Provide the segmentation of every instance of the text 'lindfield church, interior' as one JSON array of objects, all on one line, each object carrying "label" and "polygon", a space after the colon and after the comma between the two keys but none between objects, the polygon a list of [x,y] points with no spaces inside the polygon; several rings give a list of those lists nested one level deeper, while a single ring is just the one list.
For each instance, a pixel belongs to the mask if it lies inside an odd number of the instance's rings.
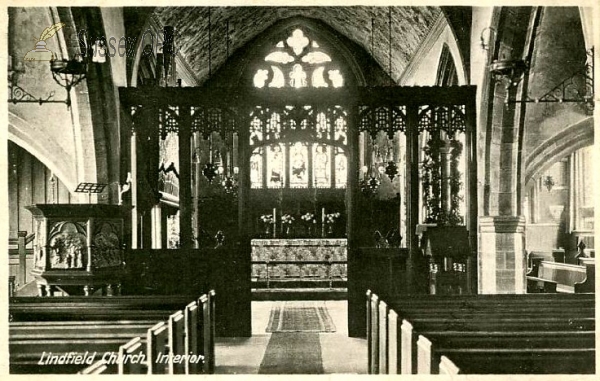
[{"label": "text 'lindfield church, interior'", "polygon": [[595,324],[594,145],[594,7],[467,7],[434,6],[212,7],[8,7],[8,167],[9,367],[11,373],[149,374],[595,374]]}]

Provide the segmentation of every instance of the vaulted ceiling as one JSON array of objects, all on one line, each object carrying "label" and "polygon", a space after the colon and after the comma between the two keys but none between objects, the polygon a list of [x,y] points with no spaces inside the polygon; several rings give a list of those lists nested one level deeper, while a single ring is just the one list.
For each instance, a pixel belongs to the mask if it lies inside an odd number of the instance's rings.
[{"label": "vaulted ceiling", "polygon": [[229,28],[229,56],[279,20],[299,16],[320,20],[359,45],[371,54],[385,71],[389,71],[389,13],[391,8],[392,22],[392,78],[397,79],[401,75],[441,12],[440,7],[375,7],[354,6],[350,7],[210,7],[210,45],[209,41],[209,7],[163,7],[154,9],[154,16],[164,25],[174,26],[178,31],[178,44],[182,53],[200,81],[204,81],[208,77],[209,67],[209,54],[213,73],[227,60],[227,28]]}]

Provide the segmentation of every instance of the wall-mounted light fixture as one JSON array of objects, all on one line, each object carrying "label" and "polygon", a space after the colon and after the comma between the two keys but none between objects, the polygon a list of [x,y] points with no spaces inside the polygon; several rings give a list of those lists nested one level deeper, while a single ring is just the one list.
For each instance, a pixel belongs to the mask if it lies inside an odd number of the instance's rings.
[{"label": "wall-mounted light fixture", "polygon": [[50,60],[50,68],[54,81],[67,91],[67,97],[63,100],[58,100],[54,99],[55,92],[51,91],[44,97],[37,97],[33,95],[19,85],[19,77],[26,72],[19,61],[13,66],[13,59],[9,56],[8,67],[8,89],[9,91],[8,102],[13,104],[22,103],[37,103],[41,105],[45,103],[63,103],[70,107],[71,101],[70,90],[86,78],[87,70],[87,62],[82,59],[80,55],[71,60],[59,59]]},{"label": "wall-mounted light fixture", "polygon": [[547,187],[548,192],[551,192],[553,187],[555,184],[555,182],[552,176],[549,175],[545,177],[543,181],[543,185]]},{"label": "wall-mounted light fixture", "polygon": [[519,103],[523,102],[532,103],[577,103],[581,104],[588,115],[593,115],[595,104],[594,60],[594,49],[593,47],[586,51],[586,61],[581,63],[577,68],[575,72],[554,87],[548,90],[543,95],[535,97],[528,94],[523,98],[507,98],[506,103]]},{"label": "wall-mounted light fixture", "polygon": [[506,80],[507,84],[506,85],[507,89],[511,87],[517,86],[526,72],[528,68],[526,63],[522,60],[495,60],[489,67],[489,71],[494,77],[496,81]]}]

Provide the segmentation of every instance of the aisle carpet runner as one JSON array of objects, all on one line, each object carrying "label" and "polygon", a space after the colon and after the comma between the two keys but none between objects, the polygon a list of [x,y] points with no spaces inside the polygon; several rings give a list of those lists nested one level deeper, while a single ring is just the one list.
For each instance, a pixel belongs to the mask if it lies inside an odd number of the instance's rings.
[{"label": "aisle carpet runner", "polygon": [[272,308],[266,332],[335,332],[336,329],[324,303],[322,302],[308,302],[302,306],[298,306],[296,301],[292,307],[285,302],[281,302]]},{"label": "aisle carpet runner", "polygon": [[335,332],[335,327],[324,303],[308,303],[299,307],[295,301],[294,306],[289,306],[282,302],[272,308],[269,323],[267,327],[267,332],[273,332],[259,369],[259,374],[324,374],[322,360],[319,332]]}]

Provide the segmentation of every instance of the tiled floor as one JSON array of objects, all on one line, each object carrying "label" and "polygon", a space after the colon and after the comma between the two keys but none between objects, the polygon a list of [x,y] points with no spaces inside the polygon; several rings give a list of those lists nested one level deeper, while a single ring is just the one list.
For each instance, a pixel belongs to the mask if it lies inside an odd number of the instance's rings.
[{"label": "tiled floor", "polygon": [[[270,333],[265,332],[272,307],[281,303],[292,304],[297,307],[306,304],[314,305],[315,301],[288,301],[284,302],[272,301],[252,302],[252,328],[253,336],[249,338],[218,338],[216,345],[216,374],[257,374],[271,335]],[[325,303],[336,327],[336,332],[319,334],[322,354],[323,367],[325,374],[366,374],[367,369],[367,344],[365,339],[348,338],[347,333],[347,301],[324,301],[319,303]]]}]

